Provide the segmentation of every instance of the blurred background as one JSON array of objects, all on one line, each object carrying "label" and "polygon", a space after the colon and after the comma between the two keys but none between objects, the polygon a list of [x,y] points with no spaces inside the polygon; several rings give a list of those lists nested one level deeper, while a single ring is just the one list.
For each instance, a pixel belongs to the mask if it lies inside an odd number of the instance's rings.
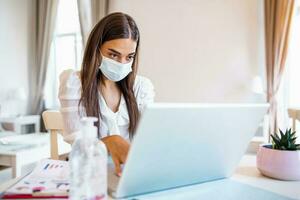
[{"label": "blurred background", "polygon": [[[180,0],[148,1],[134,0],[84,1],[68,0],[52,1],[51,5],[47,5],[47,1],[27,0],[0,0],[0,82],[0,99],[2,113],[10,112],[33,113],[39,110],[37,105],[43,101],[43,108],[59,108],[59,103],[57,98],[58,76],[62,70],[71,68],[80,70],[82,54],[84,48],[81,29],[78,3],[85,8],[89,2],[94,9],[97,5],[101,8],[91,12],[99,13],[95,19],[83,21],[87,33],[92,26],[107,13],[118,11],[127,13],[135,19],[141,31],[141,51],[139,72],[152,80],[155,86],[156,94],[156,101],[179,102],[263,102],[267,99],[262,93],[266,91],[265,71],[264,9],[262,0],[216,0],[212,1],[202,0],[192,0],[184,1]],[[281,85],[288,88],[285,94],[287,105],[295,105],[300,103],[299,83],[297,76],[299,72],[299,60],[295,54],[300,50],[298,24],[292,31],[288,68],[286,75],[288,82]],[[23,100],[18,107],[2,105],[13,99]],[[46,30],[38,31],[38,26],[43,20],[48,22]],[[294,23],[299,23],[299,7],[294,18]],[[53,18],[49,20],[42,19],[46,13]],[[45,37],[40,36],[43,31],[48,32]],[[44,49],[44,55],[38,55],[42,52],[36,48]],[[38,41],[38,38],[50,41]],[[82,8],[83,15],[87,15]],[[48,11],[42,11],[47,7]],[[43,45],[37,43],[49,43]]]},{"label": "blurred background", "polygon": [[[252,83],[256,80],[257,87],[265,87],[264,77],[265,73],[263,1],[259,0],[225,0],[214,1],[200,0],[190,0],[186,1],[178,0],[151,1],[129,0],[101,1],[107,10],[98,12],[108,13],[119,11],[127,13],[135,19],[141,32],[141,51],[139,72],[152,80],[156,91],[156,101],[179,102],[258,102],[266,100],[253,92]],[[0,51],[0,83],[1,96],[8,98],[14,98],[6,93],[21,88],[27,98],[37,95],[41,95],[45,108],[59,108],[59,103],[57,98],[58,76],[62,70],[71,68],[80,70],[83,48],[83,44],[78,7],[78,0],[60,0],[57,4],[56,18],[53,23],[53,34],[49,51],[47,67],[38,67],[36,62],[46,65],[45,61],[36,61],[38,56],[35,52],[37,47],[37,24],[39,20],[37,10],[37,5],[42,1],[28,0],[0,0],[0,25],[1,31],[0,40],[1,44]],[[34,112],[36,108],[30,103],[23,104],[22,112]],[[38,82],[45,82],[43,92],[35,90]],[[42,81],[34,81],[38,76],[44,76]],[[6,112],[6,107],[3,105],[2,112]]]}]

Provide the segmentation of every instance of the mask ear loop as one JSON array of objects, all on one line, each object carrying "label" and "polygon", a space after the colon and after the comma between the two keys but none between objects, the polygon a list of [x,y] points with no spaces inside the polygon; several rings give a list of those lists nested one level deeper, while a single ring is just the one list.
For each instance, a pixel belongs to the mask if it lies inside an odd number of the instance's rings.
[{"label": "mask ear loop", "polygon": [[100,50],[100,54],[103,59],[104,56]]}]

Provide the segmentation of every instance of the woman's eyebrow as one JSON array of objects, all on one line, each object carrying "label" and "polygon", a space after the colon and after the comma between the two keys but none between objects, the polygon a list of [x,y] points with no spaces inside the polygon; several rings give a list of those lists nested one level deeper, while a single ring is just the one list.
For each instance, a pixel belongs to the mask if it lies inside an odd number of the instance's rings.
[{"label": "woman's eyebrow", "polygon": [[[107,49],[119,55],[121,55],[121,53],[113,49],[109,49],[111,48]],[[127,55],[134,55],[136,53],[134,52],[131,53]]]},{"label": "woman's eyebrow", "polygon": [[109,49],[111,48],[107,49],[119,55],[121,55],[121,53],[113,49]]}]

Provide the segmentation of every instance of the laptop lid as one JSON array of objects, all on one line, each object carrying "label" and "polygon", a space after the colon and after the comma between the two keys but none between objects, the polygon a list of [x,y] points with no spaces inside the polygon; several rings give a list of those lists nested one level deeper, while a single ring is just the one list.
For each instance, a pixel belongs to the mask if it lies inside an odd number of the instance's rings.
[{"label": "laptop lid", "polygon": [[121,198],[188,185],[219,179],[227,177],[231,175],[245,151],[251,139],[254,135],[268,108],[268,104],[179,104],[157,103],[148,106],[142,116],[128,155],[127,161],[125,166],[116,191],[113,195],[116,198]]}]

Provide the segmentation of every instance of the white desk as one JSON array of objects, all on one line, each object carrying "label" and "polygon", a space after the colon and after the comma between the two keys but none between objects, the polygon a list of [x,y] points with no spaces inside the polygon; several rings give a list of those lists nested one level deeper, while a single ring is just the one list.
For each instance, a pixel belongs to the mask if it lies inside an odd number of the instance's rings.
[{"label": "white desk", "polygon": [[[247,155],[244,156],[237,169],[235,173],[229,180],[238,181],[236,182],[242,183],[266,190],[283,196],[289,198],[300,199],[300,181],[281,181],[268,178],[261,175],[257,170],[255,165],[256,159],[254,155]],[[188,195],[191,191],[200,190],[201,188],[201,184],[190,186],[160,192],[154,193],[148,195],[144,195],[136,197],[136,199],[156,199],[154,200],[163,199],[175,199],[176,194],[177,195],[176,199],[180,199],[182,198],[178,198],[179,195],[184,196],[182,199],[189,200]],[[4,184],[0,185],[0,193],[4,191],[9,186],[17,181],[17,178]],[[112,199],[110,196],[108,200]],[[129,199],[134,199],[133,197]],[[219,198],[222,199],[222,197]]]},{"label": "white desk", "polygon": [[[36,162],[44,158],[50,158],[50,138],[49,133],[34,133],[32,134],[23,134],[10,136],[1,138],[0,141],[8,144],[0,144],[0,165],[12,167],[13,177],[15,178],[21,176],[21,170],[24,165]],[[59,138],[59,154],[65,154],[71,152],[71,146],[64,142],[62,138]]]}]

